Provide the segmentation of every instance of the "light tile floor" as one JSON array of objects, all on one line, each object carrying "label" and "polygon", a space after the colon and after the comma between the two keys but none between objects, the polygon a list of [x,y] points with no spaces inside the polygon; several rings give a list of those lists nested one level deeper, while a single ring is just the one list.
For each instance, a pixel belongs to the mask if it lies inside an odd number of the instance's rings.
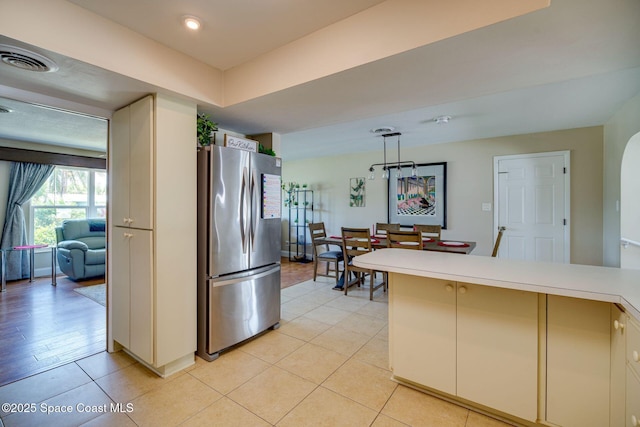
[{"label": "light tile floor", "polygon": [[347,295],[331,290],[331,279],[320,278],[317,282],[309,281],[282,290],[282,326],[223,354],[215,362],[206,362],[197,357],[195,365],[165,379],[159,378],[122,352],[113,354],[104,352],[0,388],[0,403],[14,403],[18,413],[0,412],[0,425],[11,426],[241,426],[424,426],[503,427],[508,425],[395,383],[388,368],[387,295],[380,289],[375,293],[374,301],[369,301],[367,288],[356,289]]}]

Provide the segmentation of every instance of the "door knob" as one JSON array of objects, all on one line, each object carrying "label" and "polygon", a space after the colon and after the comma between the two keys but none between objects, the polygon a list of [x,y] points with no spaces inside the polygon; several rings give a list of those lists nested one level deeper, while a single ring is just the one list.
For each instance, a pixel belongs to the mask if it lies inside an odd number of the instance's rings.
[{"label": "door knob", "polygon": [[640,362],[640,356],[637,350],[632,352],[632,357],[635,362]]},{"label": "door knob", "polygon": [[453,285],[449,284],[447,284],[446,287],[445,287],[448,292],[454,291],[452,290],[454,289]]},{"label": "door knob", "polygon": [[617,320],[615,320],[614,323],[614,328],[615,330],[622,329],[620,330],[624,329],[625,325],[625,324],[620,322]]},{"label": "door knob", "polygon": [[634,427],[636,427],[640,425],[639,421],[638,423],[638,418],[634,415],[632,415],[631,418],[631,425]]},{"label": "door knob", "polygon": [[465,294],[467,292],[467,288],[465,286],[461,286],[459,287],[459,291],[461,294]]}]

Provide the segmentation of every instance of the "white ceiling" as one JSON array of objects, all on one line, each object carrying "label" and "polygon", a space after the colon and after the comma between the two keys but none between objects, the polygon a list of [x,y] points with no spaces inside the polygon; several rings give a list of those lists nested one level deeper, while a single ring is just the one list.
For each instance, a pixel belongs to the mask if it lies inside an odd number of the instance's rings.
[{"label": "white ceiling", "polygon": [[[225,108],[199,104],[199,111],[209,113],[223,128],[247,134],[274,132],[282,134],[282,157],[289,159],[381,149],[381,141],[368,131],[373,127],[392,126],[402,133],[402,146],[408,146],[599,125],[604,124],[617,109],[640,90],[640,0],[552,0],[551,7],[268,95]],[[381,2],[372,0],[342,1],[287,0],[251,3],[251,14],[246,2],[223,0],[195,0],[180,2],[165,0],[112,1],[72,0],[72,2],[223,70]],[[102,116],[154,89],[146,84],[49,52],[42,52],[59,63],[61,69],[55,73],[25,73],[0,63],[0,96],[44,103],[32,94],[46,95],[47,103]],[[31,126],[18,125],[0,114],[0,137],[73,145],[73,141],[47,141],[47,135]],[[177,19],[185,13],[200,16],[205,24],[198,42],[186,37]],[[432,118],[445,114],[453,117],[449,125],[436,125]],[[88,138],[76,127],[77,147],[96,149],[82,145]],[[17,43],[0,35],[0,43]],[[238,28],[233,38],[223,36]]]}]

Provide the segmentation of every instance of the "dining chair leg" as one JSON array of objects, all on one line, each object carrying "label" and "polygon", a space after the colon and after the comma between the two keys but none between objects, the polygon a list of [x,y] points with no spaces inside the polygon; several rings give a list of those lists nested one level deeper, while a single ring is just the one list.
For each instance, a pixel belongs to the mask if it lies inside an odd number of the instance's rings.
[{"label": "dining chair leg", "polygon": [[370,301],[374,300],[373,299],[374,284],[375,278],[375,274],[372,272],[370,275]]},{"label": "dining chair leg", "polygon": [[349,282],[350,274],[345,265],[345,274],[344,289],[344,295],[346,296],[348,293]]}]

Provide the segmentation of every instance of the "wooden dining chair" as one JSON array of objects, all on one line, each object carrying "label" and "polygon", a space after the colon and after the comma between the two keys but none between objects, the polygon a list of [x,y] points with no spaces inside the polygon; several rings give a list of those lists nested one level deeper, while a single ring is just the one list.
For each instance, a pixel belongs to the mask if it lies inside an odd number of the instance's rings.
[{"label": "wooden dining chair", "polygon": [[[330,250],[329,244],[318,240],[325,238],[326,236],[325,226],[323,222],[317,223],[309,223],[309,230],[311,237],[313,250],[314,272],[313,280],[316,281],[317,276],[331,277],[335,278],[336,286],[338,283],[340,270],[338,265],[344,260],[342,250]],[[319,262],[325,262],[325,270],[324,274],[318,274],[318,266]],[[329,270],[332,263],[333,265],[333,270]],[[330,274],[331,271],[335,274]]]},{"label": "wooden dining chair", "polygon": [[498,228],[498,233],[493,249],[491,257],[497,257],[499,249],[499,247],[502,237],[503,234],[506,229],[506,227],[502,226]]},{"label": "wooden dining chair", "polygon": [[387,234],[387,248],[395,248],[414,249],[423,250],[423,239],[422,235],[420,231],[398,231],[390,230]]},{"label": "wooden dining chair", "polygon": [[375,270],[355,266],[352,261],[354,257],[372,252],[373,249],[371,241],[370,230],[367,228],[352,228],[342,227],[341,231],[343,244],[344,270],[345,281],[344,288],[344,294],[348,295],[349,281],[351,272],[355,273],[358,285],[363,284],[365,277],[368,273],[370,280],[369,288],[370,290],[370,300],[373,300],[373,292],[382,286],[386,292],[386,280],[377,286],[374,286],[375,278]]},{"label": "wooden dining chair", "polygon": [[415,224],[414,223],[413,229],[422,233],[423,238],[431,238],[435,240],[441,240],[441,226],[439,225]]},{"label": "wooden dining chair", "polygon": [[399,230],[400,228],[400,224],[398,223],[376,223],[375,232],[374,234],[378,235],[382,235],[386,234],[390,230]]}]

